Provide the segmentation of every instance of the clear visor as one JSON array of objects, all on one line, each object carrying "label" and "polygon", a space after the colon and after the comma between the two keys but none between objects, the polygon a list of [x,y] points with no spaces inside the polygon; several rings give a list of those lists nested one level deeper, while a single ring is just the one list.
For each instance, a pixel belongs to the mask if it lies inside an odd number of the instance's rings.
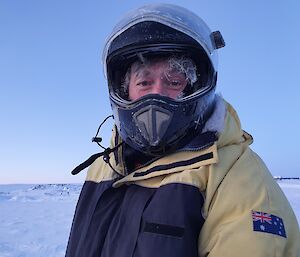
[{"label": "clear visor", "polygon": [[166,57],[162,57],[148,58],[142,55],[139,55],[138,59],[130,65],[126,72],[122,77],[120,85],[115,91],[113,87],[114,94],[124,99],[131,100],[136,100],[136,98],[132,99],[132,92],[136,93],[141,92],[140,98],[145,93],[151,93],[158,89],[166,91],[166,95],[167,97],[169,92],[172,98],[177,100],[192,94],[199,88],[199,82],[201,75],[192,59],[185,56],[177,56],[173,55]]}]

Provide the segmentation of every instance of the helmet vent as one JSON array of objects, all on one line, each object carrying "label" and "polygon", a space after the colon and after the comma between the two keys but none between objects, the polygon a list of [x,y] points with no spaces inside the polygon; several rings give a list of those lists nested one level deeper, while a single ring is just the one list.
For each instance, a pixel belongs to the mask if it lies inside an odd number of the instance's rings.
[{"label": "helmet vent", "polygon": [[150,146],[155,146],[159,145],[167,130],[172,119],[172,113],[169,111],[161,107],[153,105],[148,105],[150,106],[146,106],[134,115],[134,120],[137,126],[140,128],[142,136],[149,142]]}]

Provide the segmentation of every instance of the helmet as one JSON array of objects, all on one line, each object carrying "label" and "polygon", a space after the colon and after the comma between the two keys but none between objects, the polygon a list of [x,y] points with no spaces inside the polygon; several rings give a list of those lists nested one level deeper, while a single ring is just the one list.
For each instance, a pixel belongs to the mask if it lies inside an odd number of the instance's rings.
[{"label": "helmet", "polygon": [[[105,45],[103,56],[104,73],[108,81],[110,99],[116,125],[121,138],[129,145],[137,150],[150,155],[159,155],[176,149],[184,144],[200,131],[213,110],[215,99],[215,89],[217,78],[217,49],[226,45],[219,31],[211,32],[203,20],[193,13],[181,7],[169,4],[151,4],[139,8],[127,14],[114,28]],[[195,64],[197,71],[197,78],[195,83],[189,86],[180,99],[172,99],[168,97],[154,94],[144,96],[134,101],[129,100],[123,87],[124,77],[129,67],[141,56],[148,58],[157,57],[169,57],[175,55],[190,58]]]}]

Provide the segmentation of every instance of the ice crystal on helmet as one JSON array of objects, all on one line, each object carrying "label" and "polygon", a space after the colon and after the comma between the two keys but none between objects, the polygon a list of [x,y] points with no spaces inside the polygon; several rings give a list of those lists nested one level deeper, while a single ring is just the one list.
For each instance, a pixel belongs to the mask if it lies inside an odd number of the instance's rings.
[{"label": "ice crystal on helmet", "polygon": [[184,74],[189,84],[192,85],[197,81],[197,70],[196,66],[193,61],[189,58],[184,56],[179,56],[181,57],[170,57],[168,61],[170,68],[171,71],[176,71]]}]

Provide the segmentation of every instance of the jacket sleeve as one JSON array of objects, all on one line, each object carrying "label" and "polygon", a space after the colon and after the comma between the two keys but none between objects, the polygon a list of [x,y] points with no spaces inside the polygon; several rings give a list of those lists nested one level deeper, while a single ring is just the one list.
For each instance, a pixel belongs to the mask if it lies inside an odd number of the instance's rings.
[{"label": "jacket sleeve", "polygon": [[[207,206],[207,216],[201,231],[199,238],[199,256],[218,257],[274,257],[300,257],[300,241],[299,226],[291,207],[283,193],[261,160],[255,153],[248,149],[243,154],[228,171],[216,189],[214,195]],[[218,172],[219,166],[213,172]]]}]

